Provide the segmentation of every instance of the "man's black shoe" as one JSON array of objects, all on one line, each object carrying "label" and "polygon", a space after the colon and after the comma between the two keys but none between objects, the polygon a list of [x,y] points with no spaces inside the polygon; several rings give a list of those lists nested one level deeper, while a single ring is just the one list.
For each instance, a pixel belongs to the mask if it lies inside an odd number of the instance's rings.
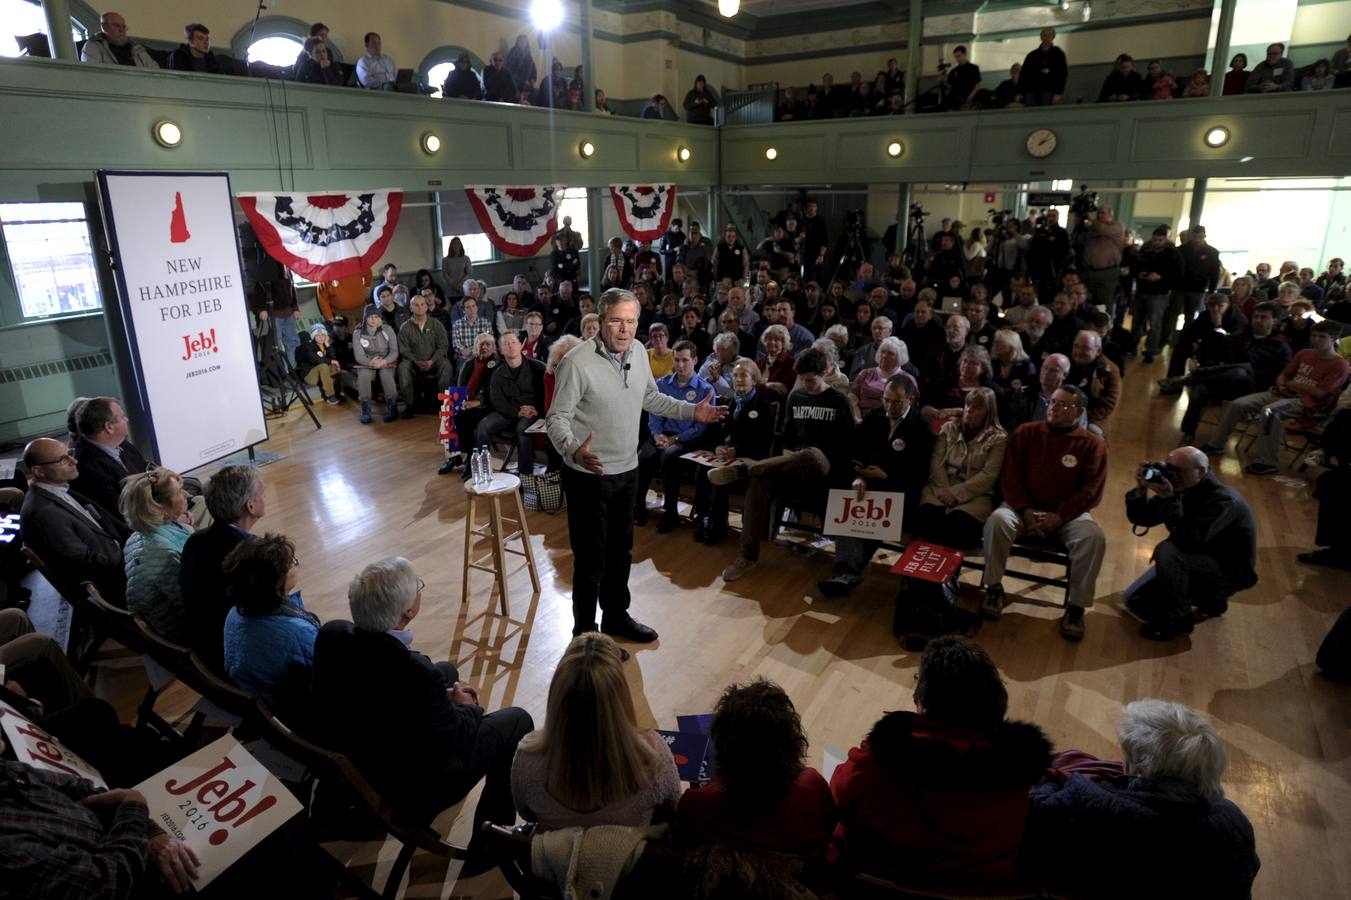
[{"label": "man's black shoe", "polygon": [[707,530],[708,526],[706,517],[699,517],[696,521],[693,533],[693,540],[697,543],[703,543],[707,534]]},{"label": "man's black shoe", "polygon": [[669,533],[677,528],[681,519],[678,514],[666,512],[661,517],[656,527],[657,534],[665,534]]},{"label": "man's black shoe", "polygon": [[637,643],[650,643],[658,639],[658,633],[653,629],[637,621],[627,614],[622,618],[604,622],[600,625],[602,633],[620,640],[625,640]]},{"label": "man's black shoe", "polygon": [[722,542],[727,537],[727,530],[725,525],[711,525],[708,529],[703,541],[706,546],[714,546]]},{"label": "man's black shoe", "polygon": [[579,625],[575,625],[572,631],[572,636],[575,637],[579,636],[584,633],[593,632],[597,632],[600,630],[595,622],[588,623]]},{"label": "man's black shoe", "polygon": [[449,474],[459,465],[463,463],[463,457],[459,454],[446,458],[436,472],[439,475],[445,475]]}]

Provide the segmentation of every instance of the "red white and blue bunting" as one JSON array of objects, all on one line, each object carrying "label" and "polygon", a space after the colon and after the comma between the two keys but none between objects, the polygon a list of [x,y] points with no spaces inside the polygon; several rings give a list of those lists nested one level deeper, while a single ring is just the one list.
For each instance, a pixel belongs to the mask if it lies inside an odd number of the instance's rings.
[{"label": "red white and blue bunting", "polygon": [[383,255],[394,233],[402,208],[403,192],[392,190],[312,193],[243,193],[238,195],[239,202],[260,242],[271,256],[302,277],[315,282],[336,280],[368,271]]},{"label": "red white and blue bunting", "polygon": [[657,240],[666,232],[675,206],[675,185],[611,185],[610,190],[623,230],[634,240],[645,241]]},{"label": "red white and blue bunting", "polygon": [[493,245],[504,254],[523,257],[535,255],[546,245],[556,230],[559,207],[564,188],[559,186],[521,187],[502,187],[478,186],[465,189],[475,216]]}]

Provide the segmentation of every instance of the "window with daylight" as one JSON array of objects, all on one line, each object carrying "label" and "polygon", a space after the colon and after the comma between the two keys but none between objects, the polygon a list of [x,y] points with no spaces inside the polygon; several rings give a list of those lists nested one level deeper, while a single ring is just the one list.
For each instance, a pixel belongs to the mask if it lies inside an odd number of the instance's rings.
[{"label": "window with daylight", "polygon": [[[587,188],[566,188],[559,206],[558,225],[561,229],[564,217],[571,217],[573,230],[584,236],[590,235],[589,228],[587,197]],[[546,252],[551,251],[553,246],[547,246]]]},{"label": "window with daylight", "polygon": [[452,238],[458,236],[462,243],[465,253],[473,263],[481,263],[493,260],[495,251],[489,239],[485,233],[480,232],[457,235],[446,235],[442,237],[442,258],[448,253]]},{"label": "window with daylight", "polygon": [[97,311],[102,305],[98,278],[84,204],[76,202],[0,204],[0,221],[6,253],[19,297],[22,320],[30,320]]},{"label": "window with daylight", "polygon": [[259,62],[278,67],[287,67],[292,66],[303,49],[303,42],[295,36],[275,34],[257,40],[250,44],[247,51],[247,62]]},{"label": "window with daylight", "polygon": [[[448,60],[431,67],[427,73],[427,84],[432,89],[431,96],[437,98],[443,97],[442,88],[450,73],[454,68],[454,60]],[[466,253],[468,249],[466,244]]]},{"label": "window with daylight", "polygon": [[[24,49],[18,44],[17,37],[34,34],[47,34],[47,25],[41,4],[32,0],[0,0],[0,21],[5,21],[5,26],[0,34],[0,57],[14,57],[25,55]],[[87,29],[72,17],[71,26],[73,40],[77,43],[86,40],[89,36]]]}]

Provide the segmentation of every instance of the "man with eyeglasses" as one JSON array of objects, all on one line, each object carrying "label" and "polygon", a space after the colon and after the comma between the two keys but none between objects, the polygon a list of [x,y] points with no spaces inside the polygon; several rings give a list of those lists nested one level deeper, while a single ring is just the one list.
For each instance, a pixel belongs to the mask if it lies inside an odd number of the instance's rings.
[{"label": "man with eyeglasses", "polygon": [[21,509],[21,533],[24,544],[38,554],[49,571],[63,583],[56,585],[65,592],[81,593],[81,581],[91,580],[109,601],[120,602],[125,594],[122,548],[130,532],[121,519],[69,488],[80,472],[75,458],[62,443],[53,439],[39,438],[25,446],[23,460],[29,470],[31,483]]},{"label": "man with eyeglasses", "polygon": [[1045,421],[1025,423],[1014,431],[1008,442],[1000,480],[1004,501],[985,523],[983,545],[985,568],[982,583],[986,591],[981,613],[991,621],[999,619],[1006,601],[1002,580],[1010,550],[1019,537],[1033,538],[1062,546],[1069,553],[1071,577],[1068,603],[1060,623],[1060,633],[1067,640],[1080,641],[1084,634],[1084,610],[1093,604],[1096,580],[1105,554],[1105,535],[1090,513],[1101,501],[1106,479],[1107,455],[1106,442],[1079,424],[1088,403],[1082,390],[1066,384],[1053,393]]},{"label": "man with eyeglasses", "polygon": [[72,488],[115,517],[120,517],[118,502],[123,480],[129,475],[145,472],[148,461],[129,440],[129,421],[120,402],[110,397],[96,397],[86,401],[78,409],[75,420],[79,436],[72,448],[80,469]]},{"label": "man with eyeglasses", "polygon": [[567,364],[560,368],[547,426],[549,438],[563,459],[562,484],[567,499],[569,538],[573,554],[573,636],[597,630],[596,609],[598,601],[602,612],[600,631],[618,639],[647,644],[658,639],[657,631],[631,617],[629,584],[635,501],[639,477],[636,435],[642,410],[673,419],[691,419],[706,424],[722,420],[728,408],[713,406],[711,390],[697,403],[667,397],[659,391],[643,346],[633,347],[640,316],[640,305],[634,293],[610,288],[599,299],[600,334],[567,354]]}]

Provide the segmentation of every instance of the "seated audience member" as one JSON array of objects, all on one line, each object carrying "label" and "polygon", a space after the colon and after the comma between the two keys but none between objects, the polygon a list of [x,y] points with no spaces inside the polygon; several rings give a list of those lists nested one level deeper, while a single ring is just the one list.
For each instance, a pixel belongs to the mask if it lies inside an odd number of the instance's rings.
[{"label": "seated audience member", "polygon": [[795,322],[795,306],[791,300],[781,297],[776,303],[778,311],[778,323],[788,332],[791,352],[796,356],[810,348],[815,339],[815,335],[803,326]]},{"label": "seated audience member", "polygon": [[319,630],[318,617],[305,610],[298,584],[297,562],[293,543],[282,535],[269,533],[240,543],[225,557],[222,566],[226,596],[232,607],[226,618],[223,635],[223,660],[228,675],[241,689],[260,696],[279,717],[303,714],[309,693],[315,641]]},{"label": "seated audience member", "polygon": [[699,370],[699,376],[713,386],[719,401],[730,401],[735,393],[731,377],[734,366],[746,357],[740,355],[740,341],[737,334],[724,331],[714,336],[712,343],[713,352],[704,362]]},{"label": "seated audience member", "polygon": [[1022,339],[1030,360],[1040,369],[1049,355],[1067,352],[1070,348],[1069,344],[1062,345],[1048,332],[1054,316],[1048,307],[1038,306],[1030,310],[1026,322],[1026,326],[1022,333]]},{"label": "seated audience member", "polygon": [[515,333],[522,338],[525,332],[527,311],[521,307],[519,295],[515,290],[509,290],[501,299],[501,308],[496,312],[495,329],[498,334]]},{"label": "seated audience member", "polygon": [[681,313],[681,330],[673,342],[673,346],[683,340],[694,345],[696,358],[703,359],[710,356],[712,347],[711,337],[701,320],[699,310],[692,306],[686,306]]},{"label": "seated audience member", "polygon": [[[1088,895],[1116,900],[1151,895],[1207,897],[1217,900],[1247,900],[1260,865],[1252,826],[1239,808],[1224,797],[1221,782],[1227,762],[1223,742],[1209,721],[1183,705],[1147,698],[1126,705],[1117,732],[1123,758],[1117,775],[1089,775],[1056,765],[1066,756],[1099,771],[1119,766],[1070,750],[1053,761],[1051,776],[1032,790],[1024,856],[1034,874],[1057,894]],[[1169,872],[1165,885],[1158,879],[1159,872]]]},{"label": "seated audience member", "polygon": [[457,305],[462,311],[462,316],[454,321],[451,336],[452,358],[463,361],[472,357],[479,335],[486,335],[492,338],[493,324],[492,316],[483,316],[477,298],[467,295]]},{"label": "seated audience member", "polygon": [[1192,447],[1180,447],[1169,453],[1162,471],[1146,472],[1147,463],[1137,470],[1135,489],[1126,494],[1126,515],[1133,526],[1146,529],[1163,524],[1169,536],[1154,548],[1151,567],[1124,594],[1125,607],[1144,623],[1141,635],[1154,640],[1167,640],[1192,631],[1195,616],[1214,618],[1227,612],[1228,596],[1256,585],[1256,524],[1250,507],[1238,492],[1219,481],[1211,471],[1207,455]]},{"label": "seated audience member", "polygon": [[999,328],[991,345],[990,355],[992,368],[992,381],[996,388],[1003,393],[1020,390],[1025,385],[1034,383],[1036,376],[1036,367],[1031,361],[1022,343],[1020,335],[1011,328]]},{"label": "seated audience member", "polygon": [[687,847],[725,845],[741,850],[780,853],[823,864],[838,818],[829,785],[817,770],[804,764],[809,744],[799,716],[786,692],[778,685],[759,678],[744,685],[728,686],[715,707],[709,738],[716,755],[714,778],[704,786],[689,790],[680,798],[676,811],[677,844]]},{"label": "seated audience member", "polygon": [[1142,86],[1143,91],[1142,98],[1146,100],[1157,100],[1172,99],[1177,91],[1177,82],[1175,77],[1164,69],[1161,61],[1156,60],[1148,64],[1147,73]]},{"label": "seated audience member", "polygon": [[[149,815],[145,798],[137,789],[98,789],[89,780],[70,774],[31,767],[23,763],[0,759],[0,784],[6,786],[0,800],[0,859],[5,871],[4,894],[15,897],[122,898],[163,895],[166,888],[176,895],[187,892],[198,875],[199,858],[193,850],[162,832]],[[0,754],[7,748],[0,738]]]},{"label": "seated audience member", "polygon": [[716,468],[707,475],[714,485],[728,484],[740,478],[750,479],[743,508],[740,553],[721,575],[726,583],[739,579],[755,566],[759,556],[760,542],[765,532],[771,492],[784,493],[790,490],[816,509],[830,487],[846,487],[854,475],[850,456],[854,453],[855,421],[848,402],[842,394],[829,388],[825,382],[826,358],[819,350],[810,349],[795,361],[795,370],[803,385],[788,396],[788,408],[782,441],[783,452],[776,457]]},{"label": "seated audience member", "polygon": [[537,311],[530,311],[524,316],[522,353],[528,358],[544,361],[548,359],[551,343],[544,334],[543,315]]},{"label": "seated audience member", "polygon": [[669,346],[669,331],[666,325],[655,321],[649,328],[649,345],[647,352],[654,379],[663,377],[670,374],[674,371],[674,364],[673,353]]},{"label": "seated audience member", "polygon": [[1119,401],[1121,394],[1121,375],[1115,364],[1108,360],[1102,351],[1102,337],[1095,331],[1086,329],[1081,331],[1074,337],[1070,356],[1072,364],[1065,383],[1079,388],[1088,398],[1087,410],[1089,429],[1106,439],[1109,420]]},{"label": "seated audience member", "polygon": [[[870,318],[866,328],[855,328],[855,335],[860,338],[866,333],[871,339],[859,342],[851,360],[849,372],[851,378],[856,378],[863,370],[877,366],[876,355],[883,342],[893,336],[893,320],[886,315],[875,315]],[[859,308],[867,307],[871,316],[872,307],[866,301],[860,301]],[[902,339],[902,345],[906,347],[908,356],[909,346]]]},{"label": "seated audience member", "polygon": [[910,883],[988,889],[1004,886],[1013,880],[1029,807],[1028,790],[1038,781],[1051,759],[1051,743],[1039,727],[1007,719],[1008,694],[993,660],[983,648],[963,637],[943,636],[929,641],[921,657],[914,692],[915,710],[886,713],[832,774],[831,785],[842,823],[836,833],[845,863],[857,869]]},{"label": "seated audience member", "polygon": [[[564,335],[549,345],[548,356],[544,374],[545,403],[544,408],[546,416],[551,407],[557,378],[557,372],[567,354],[574,348],[583,342],[578,336]],[[552,445],[546,441],[546,448]]]},{"label": "seated audience member", "polygon": [[936,383],[955,379],[958,373],[959,362],[967,346],[967,340],[970,330],[970,322],[962,315],[949,315],[943,325],[944,341],[930,347],[928,354],[920,361],[921,382],[921,390],[926,399],[930,394],[931,387]]},{"label": "seated audience member", "polygon": [[122,603],[126,593],[122,548],[131,533],[121,518],[71,489],[79,471],[74,455],[59,441],[39,437],[24,448],[23,461],[29,470],[30,486],[23,500],[20,517],[22,541],[38,555],[65,593],[79,593],[81,581],[92,581],[109,602]]},{"label": "seated audience member", "polygon": [[[651,441],[644,440],[639,448],[639,476],[636,497],[636,518],[645,520],[647,494],[653,476],[659,471],[662,479],[663,513],[657,527],[658,533],[665,534],[675,529],[679,523],[678,502],[682,471],[703,468],[680,459],[686,452],[707,447],[717,439],[717,431],[700,422],[665,417],[651,412],[647,418]],[[699,357],[690,341],[680,340],[673,349],[673,372],[655,380],[657,389],[663,395],[693,403],[701,402],[713,394],[713,387],[694,371]]]},{"label": "seated audience member", "polygon": [[451,384],[454,371],[448,356],[449,340],[444,327],[439,321],[430,317],[426,298],[417,294],[410,301],[411,318],[400,327],[398,333],[399,355],[397,374],[400,396],[404,406],[403,414],[406,419],[414,416],[415,391],[415,378],[432,376],[438,394]]},{"label": "seated audience member", "polygon": [[1066,385],[1055,391],[1045,421],[1020,425],[1009,439],[1000,480],[1004,501],[985,523],[983,546],[985,565],[982,581],[986,593],[981,613],[991,620],[999,619],[1006,601],[1002,578],[1012,544],[1022,536],[1053,541],[1069,553],[1072,571],[1068,602],[1060,623],[1061,636],[1070,641],[1082,640],[1084,632],[1084,610],[1093,604],[1096,581],[1105,551],[1105,535],[1089,511],[1100,503],[1106,479],[1107,452],[1104,440],[1077,424],[1087,408],[1087,397],[1080,389]]},{"label": "seated audience member", "polygon": [[[777,419],[777,396],[762,389],[763,381],[758,367],[752,360],[740,359],[731,369],[731,380],[734,393],[728,404],[730,411],[723,424],[722,440],[715,448],[715,456],[725,463],[731,459],[754,460],[768,458],[772,446]],[[726,536],[730,484],[715,484],[708,478],[711,471],[700,473],[696,479],[694,508],[695,522],[694,539],[713,547]]]},{"label": "seated audience member", "polygon": [[[844,396],[849,397],[851,384],[848,378],[840,368],[839,353],[836,343],[828,338],[822,337],[813,342],[811,347],[820,351],[825,355],[827,363],[827,371],[823,377],[829,387],[840,392]],[[801,386],[800,379],[795,379],[794,385],[795,389]]]},{"label": "seated audience member", "polygon": [[1254,67],[1249,75],[1245,88],[1246,93],[1284,92],[1294,90],[1295,67],[1291,61],[1284,56],[1286,46],[1282,43],[1273,43],[1267,47],[1265,59]]},{"label": "seated audience member", "polygon": [[408,309],[397,302],[394,289],[382,283],[375,288],[376,302],[368,305],[363,312],[363,318],[373,313],[380,314],[384,322],[392,328],[396,334],[410,316]]},{"label": "seated audience member", "polygon": [[[1313,305],[1311,301],[1301,298],[1292,301],[1286,308],[1287,314],[1277,326],[1277,333],[1290,347],[1293,354],[1312,346]],[[1295,285],[1286,283],[1278,294],[1278,306],[1289,294],[1289,289],[1296,289]]]},{"label": "seated audience member", "polygon": [[326,42],[320,37],[311,37],[305,41],[302,57],[296,69],[295,80],[304,83],[334,86],[344,86],[344,73],[338,66],[333,64]]},{"label": "seated audience member", "polygon": [[1197,69],[1192,74],[1183,88],[1181,94],[1182,98],[1205,97],[1210,96],[1210,86],[1209,75],[1205,69]]},{"label": "seated audience member", "polygon": [[[496,343],[489,333],[480,333],[475,340],[475,355],[461,364],[456,382],[457,386],[466,388],[466,397],[454,417],[455,433],[460,436],[460,445],[462,449],[469,443],[470,436],[475,435],[478,425],[491,411],[491,378],[502,361],[496,352]],[[447,458],[438,469],[438,474],[448,474],[463,461],[463,451]],[[467,466],[463,473],[464,480],[468,480],[472,475]]]},{"label": "seated audience member", "polygon": [[[1067,356],[1057,353],[1046,357],[1034,380],[1025,383],[1019,388],[1003,395],[1002,414],[1006,428],[1013,429],[1024,423],[1045,420],[1055,391],[1064,384],[1071,367],[1071,362]],[[1087,426],[1088,421],[1086,411],[1078,423],[1083,427]]]},{"label": "seated audience member", "polygon": [[[460,51],[451,70],[442,86],[442,96],[447,99],[456,98],[476,100],[483,100],[483,88],[478,76],[471,67],[471,60],[468,52]],[[514,99],[515,92],[513,84],[511,93]]]},{"label": "seated audience member", "polygon": [[[477,319],[489,323],[489,332],[496,318],[496,310],[494,302],[487,295],[487,284],[480,279],[466,278],[461,283],[462,296],[450,308],[451,328],[451,336],[454,337],[454,324],[466,316],[465,301],[471,298],[476,302]],[[542,285],[539,304],[541,310],[547,310],[550,299],[542,292],[547,281]],[[561,318],[558,323],[560,328],[565,320]],[[546,272],[546,280],[550,276]]]},{"label": "seated audience member", "polygon": [[364,424],[371,423],[372,382],[378,373],[386,405],[386,411],[383,422],[393,422],[397,417],[397,398],[395,375],[399,353],[398,342],[394,330],[378,312],[369,312],[364,318],[364,322],[353,338],[353,352],[357,372],[358,394],[361,406],[360,422]]},{"label": "seated audience member", "polygon": [[398,68],[392,57],[382,53],[382,39],[378,33],[370,32],[365,35],[363,40],[365,51],[356,64],[356,76],[358,84],[363,88],[370,90],[395,90]]},{"label": "seated audience member", "polygon": [[967,337],[967,344],[982,346],[988,352],[991,348],[996,330],[996,326],[988,320],[989,304],[985,294],[986,289],[983,284],[975,284],[971,286],[972,295],[963,300],[962,312],[971,327]]},{"label": "seated audience member", "polygon": [[806,118],[806,109],[804,103],[798,100],[795,87],[790,85],[785,88],[783,100],[778,105],[775,116],[775,121],[798,121]]},{"label": "seated audience member", "polygon": [[677,118],[669,111],[666,98],[660,94],[656,94],[651,99],[648,105],[642,110],[640,118],[645,119],[673,119]]},{"label": "seated audience member", "polygon": [[862,370],[855,376],[849,389],[849,394],[856,419],[860,419],[873,412],[883,408],[882,397],[885,388],[898,373],[905,373],[918,384],[919,373],[911,363],[906,345],[899,338],[892,336],[883,339],[875,352],[876,365]]},{"label": "seated audience member", "polygon": [[948,376],[932,381],[926,390],[926,401],[922,409],[926,421],[959,417],[962,413],[966,395],[971,391],[983,387],[994,388],[992,365],[988,354],[984,348],[977,345],[968,345],[960,352],[955,373]]},{"label": "seated audience member", "polygon": [[948,548],[965,549],[980,544],[985,523],[994,508],[994,496],[1005,454],[1008,436],[1000,421],[995,393],[989,388],[978,388],[967,393],[960,418],[947,419],[938,435],[928,462],[927,481],[922,490],[910,530],[916,537]]},{"label": "seated audience member", "polygon": [[[904,494],[904,514],[907,518],[917,507],[934,443],[932,431],[921,415],[917,403],[918,389],[912,376],[897,372],[887,383],[882,394],[882,406],[863,417],[855,442],[855,473],[851,487],[860,503],[869,491],[899,492]],[[845,536],[836,536],[832,577],[817,582],[818,589],[826,596],[842,596],[862,583],[864,572],[882,541]]]},{"label": "seated audience member", "polygon": [[544,364],[537,360],[525,358],[521,351],[521,342],[515,332],[507,332],[498,339],[498,347],[502,362],[492,374],[489,386],[489,412],[478,424],[474,433],[476,445],[488,445],[503,431],[514,431],[517,450],[517,475],[534,474],[535,435],[526,433],[526,429],[542,417],[544,404]]},{"label": "seated audience member", "polygon": [[1224,76],[1223,96],[1230,96],[1244,93],[1250,73],[1247,68],[1248,59],[1245,53],[1238,53],[1233,56],[1230,63],[1230,68]]},{"label": "seated audience member", "polygon": [[1115,68],[1105,77],[1097,102],[1118,102],[1140,100],[1143,83],[1140,74],[1134,70],[1132,57],[1122,52],[1116,59]]},{"label": "seated audience member", "polygon": [[72,490],[90,499],[107,511],[116,514],[124,479],[129,475],[144,472],[147,467],[147,460],[128,438],[129,422],[121,404],[112,397],[96,397],[86,401],[77,412],[76,423],[81,433],[73,448],[75,459],[79,466],[79,474],[71,484]]},{"label": "seated audience member", "polygon": [[49,635],[37,632],[27,614],[18,608],[0,609],[0,665],[5,667],[4,678],[0,683],[0,698],[8,700],[4,693],[17,694],[40,704],[44,713],[57,714],[93,696],[92,690],[71,664],[60,643]]},{"label": "seated audience member", "polygon": [[81,62],[102,64],[131,66],[157,69],[161,68],[144,46],[129,39],[127,22],[121,14],[109,11],[102,14],[99,21],[100,31],[87,41],[81,51]]},{"label": "seated audience member", "polygon": [[305,383],[319,386],[321,394],[328,405],[338,405],[342,399],[340,391],[336,387],[335,380],[341,373],[341,367],[336,357],[328,330],[323,324],[316,324],[310,330],[310,340],[303,342],[297,350],[297,373]]},{"label": "seated audience member", "polygon": [[219,59],[210,50],[209,28],[199,23],[186,25],[184,30],[186,42],[174,50],[170,57],[168,68],[172,70],[202,72],[220,75],[222,71]]},{"label": "seated audience member", "polygon": [[204,493],[205,503],[212,517],[211,525],[190,535],[182,549],[178,576],[188,635],[185,643],[215,670],[223,672],[223,628],[230,609],[223,582],[223,560],[238,544],[253,537],[251,530],[266,512],[264,483],[255,465],[226,465],[211,476]]},{"label": "seated audience member", "polygon": [[599,316],[595,313],[589,313],[580,317],[579,326],[579,336],[583,342],[592,340],[599,333],[600,327],[600,323]]},{"label": "seated audience member", "polygon": [[1050,309],[1053,316],[1045,334],[1060,348],[1070,348],[1075,338],[1085,327],[1085,323],[1076,313],[1068,292],[1061,291],[1055,294]]},{"label": "seated audience member", "polygon": [[1297,352],[1277,378],[1274,387],[1268,391],[1246,395],[1235,400],[1226,407],[1213,433],[1199,449],[1209,455],[1223,455],[1234,427],[1241,418],[1260,416],[1262,424],[1258,437],[1248,454],[1247,472],[1260,475],[1272,474],[1277,470],[1284,434],[1283,419],[1296,417],[1321,418],[1331,410],[1347,379],[1348,361],[1336,353],[1335,340],[1342,330],[1338,323],[1325,321],[1312,326],[1311,347]]},{"label": "seated audience member", "polygon": [[1225,336],[1241,334],[1247,325],[1247,320],[1228,295],[1221,293],[1212,293],[1206,297],[1204,309],[1180,331],[1174,344],[1166,379],[1160,381],[1161,393],[1168,391],[1165,383],[1168,379],[1180,377],[1186,373],[1186,364],[1190,359],[1198,358],[1206,344],[1222,340]]},{"label": "seated audience member", "polygon": [[[415,636],[409,627],[421,609],[424,586],[408,559],[395,556],[366,566],[351,582],[347,593],[352,621],[334,620],[322,626],[315,641],[310,722],[329,747],[345,754],[393,809],[418,821],[430,821],[443,810],[463,799],[481,779],[487,778],[473,815],[474,824],[466,870],[483,871],[492,866],[478,830],[484,821],[510,827],[516,818],[511,795],[511,766],[519,741],[535,726],[528,712],[516,707],[485,714],[475,689],[462,681],[453,664],[433,661],[411,647]],[[352,721],[352,709],[364,709],[362,723]]]},{"label": "seated audience member", "polygon": [[[911,353],[913,359],[922,361],[928,358],[933,349],[944,344],[946,337],[944,323],[934,314],[934,307],[937,302],[937,295],[931,288],[925,288],[918,293],[909,321],[903,322],[899,329],[894,332],[904,342]],[[921,361],[920,366],[922,372],[923,366]]]},{"label": "seated audience member", "polygon": [[765,380],[764,384],[766,388],[783,396],[787,395],[796,381],[796,373],[793,356],[789,349],[790,339],[787,329],[777,323],[766,328],[761,337],[761,342],[767,351],[756,362]]},{"label": "seated audience member", "polygon": [[189,645],[190,637],[184,599],[180,591],[179,573],[183,548],[192,531],[187,511],[188,502],[181,477],[169,469],[158,467],[128,478],[122,491],[119,507],[127,523],[133,530],[123,549],[124,569],[126,577],[126,606],[131,612],[141,615],[156,633],[179,645]]},{"label": "seated audience member", "polygon": [[589,631],[572,639],[558,665],[550,683],[544,727],[525,736],[517,750],[510,777],[516,811],[543,831],[577,826],[614,825],[642,827],[670,818],[682,791],[673,756],[660,734],[638,726],[633,700],[622,666],[620,649],[610,637]]}]

